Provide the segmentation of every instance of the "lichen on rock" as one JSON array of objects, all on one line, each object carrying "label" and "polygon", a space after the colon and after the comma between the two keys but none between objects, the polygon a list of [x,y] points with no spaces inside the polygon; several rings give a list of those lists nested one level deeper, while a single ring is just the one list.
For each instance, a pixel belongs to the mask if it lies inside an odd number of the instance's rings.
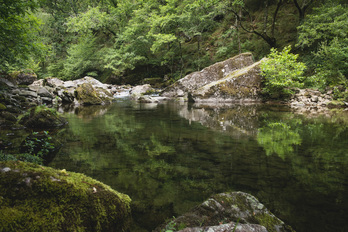
[{"label": "lichen on rock", "polygon": [[130,224],[130,199],[127,195],[119,193],[108,186],[100,182],[82,174],[65,171],[28,163],[9,161],[7,162],[0,162],[0,203],[0,231],[128,231]]}]

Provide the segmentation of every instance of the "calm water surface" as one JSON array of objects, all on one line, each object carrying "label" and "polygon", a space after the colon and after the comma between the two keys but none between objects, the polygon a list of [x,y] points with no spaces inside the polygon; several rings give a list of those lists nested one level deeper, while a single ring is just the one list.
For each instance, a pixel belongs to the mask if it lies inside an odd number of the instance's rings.
[{"label": "calm water surface", "polygon": [[133,231],[150,231],[167,219],[182,214],[203,201],[213,194],[229,191],[244,191],[254,195],[279,217],[298,231],[348,231],[347,209],[348,205],[348,113],[335,113],[325,116],[305,116],[291,112],[287,108],[264,106],[209,106],[174,103],[148,104],[138,104],[123,100],[106,107],[86,107],[64,115],[69,121],[69,127],[59,134],[65,144],[49,166],[84,173],[109,185],[120,192],[128,194],[132,199],[132,210],[134,221]]}]

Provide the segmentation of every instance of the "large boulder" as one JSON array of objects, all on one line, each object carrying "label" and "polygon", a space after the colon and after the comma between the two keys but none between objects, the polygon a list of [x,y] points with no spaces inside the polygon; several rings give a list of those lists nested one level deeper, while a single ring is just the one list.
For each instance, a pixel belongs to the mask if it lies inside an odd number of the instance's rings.
[{"label": "large boulder", "polygon": [[192,99],[196,102],[261,102],[261,85],[262,79],[260,71],[260,65],[263,60],[260,61],[242,69],[233,72],[227,75],[223,78],[205,85],[196,90],[192,92]]},{"label": "large boulder", "polygon": [[234,71],[248,66],[253,64],[252,53],[244,53],[223,61],[215,64],[203,69],[203,70],[189,74],[172,85],[166,88],[162,94],[162,96],[169,97],[182,97],[186,95],[193,92],[197,89],[205,85],[210,83],[221,79],[225,77],[229,74]]},{"label": "large boulder", "polygon": [[179,231],[185,232],[208,231],[212,232],[225,231],[233,231],[234,227],[236,227],[236,231],[241,231],[246,232],[250,231],[289,232],[295,231],[293,229],[275,216],[261,203],[252,195],[242,192],[231,192],[227,193],[222,193],[213,196],[198,206],[194,208],[189,212],[175,219],[166,225],[156,229],[157,232],[164,228],[168,229],[174,225],[185,225],[186,228]]},{"label": "large boulder", "polygon": [[130,224],[130,199],[127,195],[119,193],[108,186],[100,182],[82,174],[65,171],[17,161],[0,162],[0,231],[128,231]]},{"label": "large boulder", "polygon": [[79,103],[83,105],[99,105],[103,103],[102,99],[98,96],[96,91],[90,83],[84,83],[77,87],[75,91],[75,96]]}]

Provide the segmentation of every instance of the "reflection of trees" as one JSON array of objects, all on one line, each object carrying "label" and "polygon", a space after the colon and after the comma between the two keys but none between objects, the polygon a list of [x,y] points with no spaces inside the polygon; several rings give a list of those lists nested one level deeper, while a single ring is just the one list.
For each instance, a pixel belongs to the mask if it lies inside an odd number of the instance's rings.
[{"label": "reflection of trees", "polygon": [[[64,158],[64,154],[70,157],[70,162],[51,164],[57,167],[85,173],[106,183],[119,191],[129,194],[133,201],[132,209],[136,219],[151,230],[153,225],[161,223],[165,219],[186,211],[193,206],[201,202],[211,194],[231,190],[239,190],[253,193],[266,203],[269,199],[270,208],[276,209],[288,218],[294,215],[304,218],[309,216],[304,214],[299,202],[315,204],[318,198],[328,199],[339,202],[343,210],[348,201],[344,198],[348,184],[346,168],[348,164],[348,120],[336,117],[328,118],[309,118],[292,114],[288,112],[270,111],[263,108],[243,108],[221,109],[215,115],[212,108],[205,111],[217,120],[226,119],[249,131],[261,126],[256,140],[255,133],[238,137],[229,131],[223,133],[210,125],[214,125],[213,120],[209,120],[209,128],[202,126],[201,120],[193,121],[179,117],[176,110],[167,105],[159,105],[157,110],[143,110],[123,108],[116,105],[103,115],[85,120],[69,115],[69,128],[64,135],[67,142],[56,162]],[[305,221],[301,226],[311,226],[316,226]],[[291,218],[291,222],[300,223],[298,218]],[[247,120],[253,118],[248,126]],[[333,215],[329,220],[336,220]],[[282,159],[276,156],[271,154],[278,154]],[[248,110],[252,113],[247,115]]]},{"label": "reflection of trees", "polygon": [[260,128],[257,138],[258,143],[265,149],[267,155],[276,154],[283,159],[286,157],[284,156],[293,153],[293,145],[300,145],[302,140],[299,134],[292,129],[288,124],[280,122],[276,122],[274,123],[269,123],[266,127]]}]

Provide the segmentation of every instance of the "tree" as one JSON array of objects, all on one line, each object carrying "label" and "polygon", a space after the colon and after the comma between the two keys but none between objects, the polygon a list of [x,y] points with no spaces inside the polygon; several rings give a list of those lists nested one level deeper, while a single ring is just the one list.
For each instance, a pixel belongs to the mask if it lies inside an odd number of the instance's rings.
[{"label": "tree", "polygon": [[316,1],[314,0],[293,0],[293,1],[295,5],[298,10],[299,14],[299,19],[301,23],[304,19],[306,10],[307,10],[310,5],[314,2]]},{"label": "tree", "polygon": [[[264,7],[265,13],[263,26],[262,30],[257,29],[255,22],[255,20],[250,12],[247,8],[244,0],[232,0],[227,2],[227,9],[233,13],[236,17],[238,19],[239,25],[245,32],[251,33],[256,35],[261,38],[272,48],[277,47],[277,41],[275,37],[275,29],[277,17],[280,7],[286,2],[283,0],[277,0],[276,6],[273,12],[272,20],[269,20],[269,12],[268,10],[270,5],[268,0],[264,0]],[[243,14],[240,13],[243,12]],[[240,16],[243,15],[243,17]]]},{"label": "tree", "polygon": [[32,61],[33,56],[41,56],[44,49],[43,43],[38,42],[37,35],[40,22],[32,13],[37,7],[36,1],[28,0],[1,0],[0,5],[0,71],[8,71],[11,69],[26,68]]},{"label": "tree", "polygon": [[316,71],[316,75],[320,78],[325,79],[325,84],[337,84],[341,82],[346,82],[348,77],[348,21],[347,22],[348,14],[347,7],[339,4],[328,3],[316,8],[315,8],[313,13],[307,16],[303,24],[298,27],[299,34],[297,46],[311,53],[309,60],[309,66],[312,66]]}]

